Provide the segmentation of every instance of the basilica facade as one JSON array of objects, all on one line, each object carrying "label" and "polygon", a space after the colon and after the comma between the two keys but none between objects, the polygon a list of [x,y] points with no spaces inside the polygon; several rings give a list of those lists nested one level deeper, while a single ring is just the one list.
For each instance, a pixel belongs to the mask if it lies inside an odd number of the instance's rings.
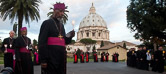
[{"label": "basilica facade", "polygon": [[[87,46],[88,47],[91,49],[89,50],[88,51],[90,52],[92,52],[93,45],[94,47],[95,45],[96,49],[100,47],[101,41],[109,42],[110,38],[109,40],[109,31],[107,27],[107,25],[105,21],[100,15],[96,13],[96,10],[93,4],[93,2],[91,7],[90,7],[88,15],[85,16],[80,23],[78,32],[77,33],[77,39],[75,44],[71,44],[67,46],[67,49],[71,49],[66,51],[69,52],[74,52],[75,48],[76,50],[79,49],[85,52],[86,52],[87,50]],[[79,42],[81,39],[85,39],[83,38],[91,38],[93,40],[97,41],[97,43],[92,45],[85,45]]]},{"label": "basilica facade", "polygon": [[78,43],[81,39],[86,38],[90,38],[97,41],[109,41],[109,30],[107,29],[107,25],[103,18],[99,15],[96,13],[96,10],[94,6],[93,7],[93,3],[89,11],[89,14],[83,18],[83,19],[80,23],[79,27],[79,31],[77,33],[77,41]]},{"label": "basilica facade", "polygon": [[[122,52],[124,51],[126,52],[127,50],[126,49],[135,48],[137,51],[137,45],[126,41],[118,42],[114,43],[110,42],[109,31],[107,27],[107,24],[104,19],[100,15],[96,13],[96,10],[93,4],[93,2],[91,7],[90,7],[88,15],[85,16],[80,23],[78,32],[77,33],[77,38],[76,43],[72,44],[70,44],[66,46],[67,52],[69,52],[73,53],[74,51],[79,49],[83,51],[84,52],[88,51],[91,52],[92,52],[93,46],[94,48],[94,45],[97,50],[99,56],[101,52],[106,52],[105,49],[106,50],[110,50],[108,51],[107,51],[107,52],[111,53],[115,53],[113,52],[112,52],[112,48],[111,46],[118,47],[123,47],[124,43],[126,46],[126,48],[121,50],[124,50],[122,51],[119,50],[117,51],[118,50],[114,50],[119,53],[123,53],[123,55],[126,55],[126,53]],[[91,38],[91,39],[96,41],[98,43],[90,45],[85,45],[80,42],[81,39],[85,39],[83,38]],[[101,48],[100,45],[101,45],[101,41],[105,42],[104,43],[104,47]],[[125,57],[121,55],[123,58],[121,59],[126,59]],[[111,52],[109,52],[110,51],[111,51]]]},{"label": "basilica facade", "polygon": [[[96,10],[93,4],[93,2],[91,7],[90,7],[88,15],[85,16],[80,23],[78,32],[77,33],[77,38],[76,43],[67,45],[66,47],[68,54],[68,56],[73,56],[73,54],[72,54],[75,50],[77,51],[79,49],[84,52],[92,52],[93,47],[95,46],[97,53],[99,59],[102,52],[104,52],[106,53],[107,51],[110,55],[109,56],[110,61],[112,59],[112,55],[115,53],[118,53],[119,55],[119,60],[126,60],[127,58],[126,54],[127,54],[128,49],[135,48],[136,50],[138,49],[136,44],[131,43],[126,41],[118,42],[114,43],[110,42],[109,31],[107,27],[107,25],[104,19],[100,15],[96,13]],[[86,38],[91,38],[91,39],[96,41],[97,42],[96,44],[86,45],[81,43],[80,40]],[[102,47],[100,47],[102,40],[104,44],[104,46]],[[126,45],[125,47],[123,46]]]}]

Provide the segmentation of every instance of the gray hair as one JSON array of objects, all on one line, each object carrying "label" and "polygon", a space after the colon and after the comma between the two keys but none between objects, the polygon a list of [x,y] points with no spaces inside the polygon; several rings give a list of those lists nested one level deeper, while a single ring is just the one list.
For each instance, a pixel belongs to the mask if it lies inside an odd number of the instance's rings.
[{"label": "gray hair", "polygon": [[12,30],[8,33],[11,34],[9,33],[14,33],[14,34],[16,33]]}]

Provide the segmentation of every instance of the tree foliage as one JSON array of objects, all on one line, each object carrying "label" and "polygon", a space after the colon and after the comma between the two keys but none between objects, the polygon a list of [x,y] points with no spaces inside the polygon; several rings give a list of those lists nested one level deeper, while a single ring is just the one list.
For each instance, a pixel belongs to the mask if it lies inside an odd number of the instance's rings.
[{"label": "tree foliage", "polygon": [[86,45],[95,44],[96,42],[97,41],[90,39],[92,38],[83,38],[85,39],[81,39],[80,42]]},{"label": "tree foliage", "polygon": [[123,46],[125,49],[126,47],[126,43],[124,41]]},{"label": "tree foliage", "polygon": [[33,42],[33,46],[37,46],[38,44],[37,40],[34,39]]},{"label": "tree foliage", "polygon": [[30,23],[29,22],[31,18],[31,21],[40,19],[39,11],[38,7],[39,5],[38,3],[42,2],[39,0],[0,0],[0,8],[1,16],[3,19],[3,21],[6,20],[6,19],[8,16],[12,23],[16,18],[18,21],[18,26],[19,24],[18,31],[19,29],[18,34],[19,37],[21,35],[20,30],[22,27],[23,20],[25,20],[26,23]]},{"label": "tree foliage", "polygon": [[73,40],[72,39],[71,44],[74,44],[75,42],[75,40]]},{"label": "tree foliage", "polygon": [[15,37],[17,37],[17,27],[18,25],[15,21],[15,24],[13,26],[13,30],[15,33]]},{"label": "tree foliage", "polygon": [[165,13],[166,9],[166,0],[130,0],[130,4],[127,8],[127,26],[132,32],[136,32],[134,36],[137,40],[138,39],[148,42],[153,42],[158,44],[162,44],[165,43],[166,37],[166,11]]},{"label": "tree foliage", "polygon": [[104,46],[104,42],[102,40],[101,43],[100,47],[103,47]]},{"label": "tree foliage", "polygon": [[2,45],[2,40],[0,38],[0,49]]}]

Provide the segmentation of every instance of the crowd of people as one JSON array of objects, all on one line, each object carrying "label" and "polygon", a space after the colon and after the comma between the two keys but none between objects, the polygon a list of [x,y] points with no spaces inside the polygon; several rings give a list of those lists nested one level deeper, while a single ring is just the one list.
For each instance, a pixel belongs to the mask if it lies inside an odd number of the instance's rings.
[{"label": "crowd of people", "polygon": [[133,48],[130,49],[128,53],[127,51],[127,66],[132,67],[133,67],[143,70],[149,70],[147,71],[151,70],[155,72],[159,72],[160,73],[164,72],[164,66],[166,55],[165,51],[164,51],[162,46],[159,47],[158,50],[152,53],[152,51],[147,49],[145,45],[144,47],[140,47],[139,46],[138,51],[134,51],[136,50]]},{"label": "crowd of people", "polygon": [[9,67],[13,69],[15,73],[16,74],[24,74],[22,73],[26,72],[30,74],[33,74],[33,65],[31,53],[32,49],[32,46],[30,38],[29,38],[25,35],[27,35],[27,29],[28,28],[24,27],[22,28],[21,29],[21,36],[16,38],[14,38],[15,33],[14,31],[10,31],[9,35],[11,36],[9,37],[4,39],[1,49],[2,52],[4,52],[4,67]]},{"label": "crowd of people", "polygon": [[[89,61],[89,57],[90,53],[87,51],[84,53],[81,49],[81,53],[77,55],[76,50],[76,48],[74,54],[73,52],[74,63],[78,63],[78,56],[80,56],[80,63],[84,63],[84,58],[87,64]],[[107,52],[108,53],[102,52],[101,55],[100,61],[103,62],[108,62],[109,60],[109,53]],[[118,58],[119,54],[118,53],[114,53],[112,56],[112,62],[118,62]],[[96,51],[94,50],[95,51],[91,54],[93,54],[93,58],[94,62],[98,62],[98,56]]]}]

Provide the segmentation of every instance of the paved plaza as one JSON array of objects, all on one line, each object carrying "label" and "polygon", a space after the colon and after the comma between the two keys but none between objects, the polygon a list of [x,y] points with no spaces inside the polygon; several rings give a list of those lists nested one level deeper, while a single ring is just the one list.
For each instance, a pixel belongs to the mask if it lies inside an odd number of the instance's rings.
[{"label": "paved plaza", "polygon": [[[75,64],[71,63],[67,63],[67,74],[162,74],[160,73],[149,71],[140,70],[135,68],[127,67],[125,63],[126,62],[113,63],[115,62],[101,62],[97,63],[92,62],[88,63],[79,63]],[[34,66],[34,71],[35,73],[33,74],[41,74],[40,66]],[[1,67],[0,69],[2,69],[2,64]],[[166,74],[166,72],[162,73],[165,74]]]}]

